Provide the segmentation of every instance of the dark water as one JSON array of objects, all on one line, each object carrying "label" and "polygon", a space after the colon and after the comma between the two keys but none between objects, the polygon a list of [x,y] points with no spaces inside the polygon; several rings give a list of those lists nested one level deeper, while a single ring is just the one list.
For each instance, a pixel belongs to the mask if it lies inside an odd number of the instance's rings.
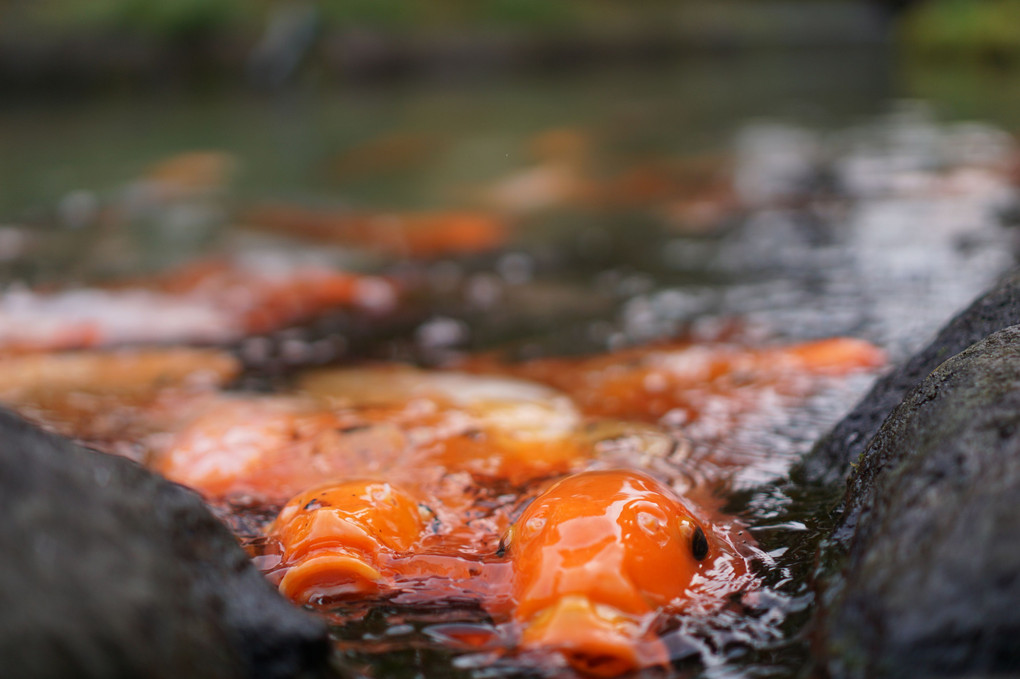
[{"label": "dark water", "polygon": [[[333,358],[394,357],[430,362],[459,351],[502,347],[519,356],[586,352],[642,343],[738,319],[745,331],[765,341],[849,335],[871,340],[898,361],[925,343],[937,328],[1014,262],[1015,239],[1009,216],[1017,210],[1009,170],[1017,153],[1010,133],[1020,128],[1020,100],[993,75],[895,68],[883,53],[795,53],[672,65],[651,71],[599,71],[528,80],[417,84],[366,90],[311,83],[272,99],[243,94],[72,102],[15,102],[0,111],[0,238],[0,263],[5,279],[81,281],[105,274],[149,270],[210,249],[276,249],[280,240],[231,227],[231,216],[251,203],[276,200],[373,210],[474,207],[483,188],[536,164],[528,148],[543,131],[566,128],[583,140],[592,170],[608,177],[651,159],[693,159],[694,175],[721,171],[736,189],[720,199],[710,184],[691,193],[715,211],[706,220],[689,210],[676,219],[664,198],[618,206],[561,204],[520,216],[510,243],[498,253],[410,264],[350,250],[313,247],[317,255],[422,281],[422,299],[414,318]],[[763,588],[711,620],[685,622],[666,636],[677,657],[677,676],[790,676],[808,660],[803,627],[812,598],[804,583],[828,495],[786,481],[789,469],[867,388],[871,375],[834,382],[803,404],[769,407],[730,438],[750,462],[730,479],[730,510],[743,516],[767,557]],[[337,664],[373,676],[503,676],[550,671],[452,646],[444,628],[485,623],[477,609],[411,610],[381,606],[336,617]],[[230,188],[188,201],[164,205],[111,228],[98,217],[102,207],[130,202],[133,180],[158,159],[193,148],[224,151],[239,168]],[[353,151],[375,139],[403,139],[391,164]],[[273,340],[312,341],[331,327],[319,325]]]}]

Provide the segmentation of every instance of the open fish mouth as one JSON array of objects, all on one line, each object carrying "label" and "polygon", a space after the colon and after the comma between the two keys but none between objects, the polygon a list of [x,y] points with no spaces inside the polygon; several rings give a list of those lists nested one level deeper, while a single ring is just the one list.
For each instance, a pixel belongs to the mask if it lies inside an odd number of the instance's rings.
[{"label": "open fish mouth", "polygon": [[297,602],[314,604],[332,600],[377,593],[382,587],[383,576],[380,570],[363,557],[355,553],[338,553],[334,552],[306,559],[288,570],[279,584],[280,591],[287,597]]},{"label": "open fish mouth", "polygon": [[573,669],[588,676],[607,677],[617,676],[643,668],[668,663],[668,655],[664,644],[645,630],[640,617],[628,615],[612,607],[595,603],[588,597],[570,594],[535,616],[522,633],[524,645],[541,647],[558,652]]}]

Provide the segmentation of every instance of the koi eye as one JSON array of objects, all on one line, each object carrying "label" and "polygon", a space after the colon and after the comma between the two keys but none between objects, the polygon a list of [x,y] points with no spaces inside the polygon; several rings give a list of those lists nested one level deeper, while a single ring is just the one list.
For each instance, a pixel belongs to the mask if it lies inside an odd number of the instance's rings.
[{"label": "koi eye", "polygon": [[496,556],[501,558],[505,556],[510,546],[513,536],[514,530],[514,526],[512,525],[500,539],[496,553]]},{"label": "koi eye", "polygon": [[702,528],[697,526],[692,537],[691,547],[694,558],[699,561],[703,560],[707,557],[709,549],[709,545],[705,534]]},{"label": "koi eye", "polygon": [[419,515],[424,522],[429,525],[432,532],[434,533],[438,533],[441,527],[441,521],[435,510],[423,503],[418,503],[418,509]]}]

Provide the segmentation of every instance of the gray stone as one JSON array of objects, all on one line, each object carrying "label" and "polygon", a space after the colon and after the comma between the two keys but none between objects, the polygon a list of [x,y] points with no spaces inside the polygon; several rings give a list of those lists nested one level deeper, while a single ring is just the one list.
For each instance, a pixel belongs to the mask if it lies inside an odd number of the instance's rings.
[{"label": "gray stone", "polygon": [[817,444],[803,462],[801,470],[808,481],[817,483],[834,484],[844,481],[850,474],[852,463],[856,462],[889,413],[900,403],[904,396],[942,362],[997,331],[1020,322],[1020,270],[1014,270],[1004,276],[999,283],[951,321],[928,346],[904,364],[879,380],[848,416]]},{"label": "gray stone", "polygon": [[0,639],[0,672],[4,677],[198,678],[315,676],[328,663],[328,645],[324,623],[286,602],[262,577],[228,531],[191,491],[166,481],[127,460],[91,451],[39,430],[9,412],[0,410]]},{"label": "gray stone", "polygon": [[996,333],[940,365],[895,408],[867,447],[848,483],[837,530],[822,547],[816,639],[828,673],[834,677],[1020,676],[1020,416],[1020,325]]}]

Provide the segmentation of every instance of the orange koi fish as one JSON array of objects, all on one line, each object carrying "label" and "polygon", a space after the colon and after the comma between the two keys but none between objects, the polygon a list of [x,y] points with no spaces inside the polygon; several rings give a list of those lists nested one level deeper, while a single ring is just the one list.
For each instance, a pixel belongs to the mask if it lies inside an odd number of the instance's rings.
[{"label": "orange koi fish", "polygon": [[680,608],[693,593],[694,580],[708,578],[714,563],[728,548],[667,486],[638,471],[587,471],[563,478],[531,503],[512,527],[504,543],[513,567],[514,620],[521,625],[522,646],[559,652],[578,672],[598,676],[610,676],[668,662],[667,649],[652,629],[659,613]]},{"label": "orange koi fish", "polygon": [[466,254],[490,251],[504,245],[508,239],[510,228],[503,218],[483,212],[362,213],[341,211],[319,212],[295,206],[277,205],[263,205],[248,211],[243,217],[244,225],[259,230],[282,233],[315,241],[360,247],[394,256],[424,258],[453,254]]},{"label": "orange koi fish", "polygon": [[426,526],[418,502],[406,492],[388,483],[368,480],[353,480],[308,490],[294,497],[283,508],[269,530],[269,536],[279,541],[282,552],[281,566],[272,574],[284,596],[300,604],[319,603],[337,599],[378,594],[394,576],[393,559],[409,550],[420,538]]},{"label": "orange koi fish", "polygon": [[233,495],[250,495],[269,502],[281,502],[307,488],[347,478],[374,474],[395,466],[407,447],[406,435],[397,427],[384,421],[374,425],[352,420],[323,406],[319,401],[295,397],[239,396],[221,398],[207,406],[204,412],[171,437],[155,457],[154,468],[168,478],[197,490],[208,498],[221,498]]}]

